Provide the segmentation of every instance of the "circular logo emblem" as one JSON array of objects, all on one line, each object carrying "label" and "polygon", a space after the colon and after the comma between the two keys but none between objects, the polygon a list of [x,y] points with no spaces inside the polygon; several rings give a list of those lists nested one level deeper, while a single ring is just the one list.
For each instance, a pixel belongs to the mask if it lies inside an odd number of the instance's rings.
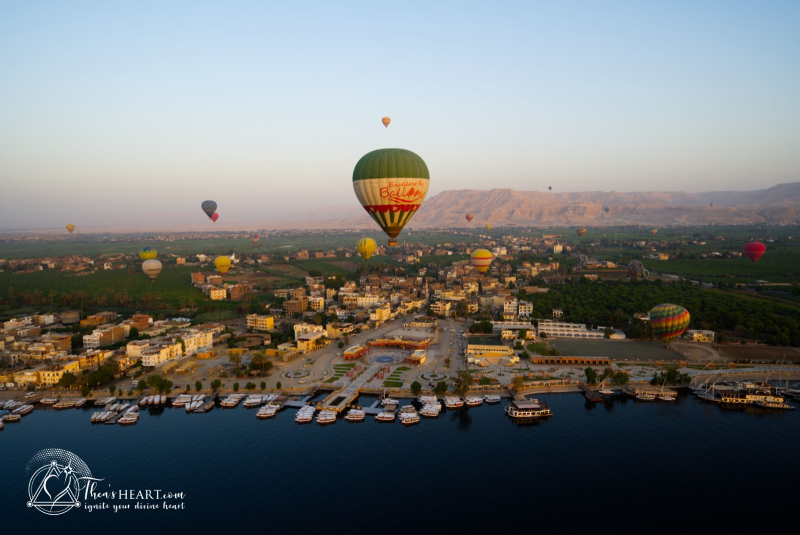
[{"label": "circular logo emblem", "polygon": [[47,515],[55,516],[63,514],[75,507],[82,506],[79,500],[83,478],[92,478],[91,473],[85,463],[78,457],[69,451],[57,449],[47,449],[39,452],[28,462],[27,472],[33,472],[28,487],[28,507],[32,507]]}]

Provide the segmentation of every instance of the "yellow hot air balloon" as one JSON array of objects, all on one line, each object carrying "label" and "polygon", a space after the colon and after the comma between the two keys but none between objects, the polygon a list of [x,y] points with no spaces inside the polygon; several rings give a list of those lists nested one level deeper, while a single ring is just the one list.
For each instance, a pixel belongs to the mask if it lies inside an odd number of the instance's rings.
[{"label": "yellow hot air balloon", "polygon": [[76,228],[74,224],[68,224],[66,225],[66,229],[71,235],[75,229]]},{"label": "yellow hot air balloon", "polygon": [[377,248],[377,244],[375,240],[370,238],[361,238],[357,243],[356,248],[359,253],[365,260],[369,260],[370,258]]},{"label": "yellow hot air balloon", "polygon": [[387,129],[389,125],[391,121],[392,120],[388,117],[383,117],[382,119],[382,123]]},{"label": "yellow hot air balloon", "polygon": [[162,264],[159,260],[155,259],[149,259],[142,263],[142,271],[153,281],[155,281],[155,278],[159,275],[162,270]]},{"label": "yellow hot air balloon", "polygon": [[229,257],[225,256],[220,256],[215,259],[214,264],[216,268],[221,274],[225,274],[229,269],[231,265],[231,261]]},{"label": "yellow hot air balloon", "polygon": [[353,187],[358,200],[373,219],[390,238],[389,246],[397,246],[396,238],[421,205],[427,194],[429,186],[429,173],[426,163],[416,154],[406,149],[390,149],[374,150],[361,158],[356,165],[353,174]]},{"label": "yellow hot air balloon", "polygon": [[492,262],[493,258],[493,254],[489,251],[485,249],[477,249],[471,253],[471,260],[472,264],[478,272],[482,274],[486,272],[489,268]]},{"label": "yellow hot air balloon", "polygon": [[486,231],[491,231],[492,227],[492,225],[490,224],[486,224],[486,227],[484,227],[488,230]]},{"label": "yellow hot air balloon", "polygon": [[141,260],[146,260],[155,259],[157,256],[157,250],[149,246],[147,246],[139,250],[139,255]]}]

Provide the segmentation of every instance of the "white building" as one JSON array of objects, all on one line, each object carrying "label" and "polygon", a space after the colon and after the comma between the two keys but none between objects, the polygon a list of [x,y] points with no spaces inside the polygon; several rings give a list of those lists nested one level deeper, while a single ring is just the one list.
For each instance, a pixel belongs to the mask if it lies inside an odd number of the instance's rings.
[{"label": "white building", "polygon": [[324,335],[325,329],[320,325],[311,324],[305,323],[299,323],[294,325],[295,340],[299,339],[301,335],[308,333],[323,333]]},{"label": "white building", "polygon": [[525,301],[518,301],[518,310],[517,314],[522,318],[529,318],[533,313],[533,304],[529,302]]},{"label": "white building", "polygon": [[[539,320],[538,327],[538,333],[540,337],[546,334],[547,338],[599,339],[603,339],[605,335],[604,327],[598,327],[593,330],[588,329],[585,324],[581,324],[557,322],[550,320]],[[615,338],[619,338],[618,334]]]},{"label": "white building", "polygon": [[179,358],[182,354],[181,343],[162,343],[143,349],[141,353],[142,365],[148,367],[157,367],[171,360]]}]

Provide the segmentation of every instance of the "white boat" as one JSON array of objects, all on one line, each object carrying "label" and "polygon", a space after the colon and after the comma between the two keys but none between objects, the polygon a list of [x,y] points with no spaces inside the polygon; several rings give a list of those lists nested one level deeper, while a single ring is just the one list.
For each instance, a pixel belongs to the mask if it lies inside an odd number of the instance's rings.
[{"label": "white boat", "polygon": [[117,422],[118,424],[123,426],[132,425],[137,423],[139,418],[138,414],[134,414],[130,415],[126,415],[120,418]]},{"label": "white boat", "polygon": [[659,394],[658,397],[660,400],[667,401],[675,401],[676,399],[677,398],[673,396],[668,394]]},{"label": "white boat", "polygon": [[438,400],[436,396],[419,396],[418,400],[420,404],[424,405],[431,403],[439,401]]},{"label": "white boat", "polygon": [[636,399],[644,401],[652,401],[656,399],[656,395],[651,393],[641,392],[636,395]]},{"label": "white boat", "polygon": [[269,405],[265,405],[259,409],[256,415],[258,419],[262,419],[273,418],[277,414],[278,408],[274,406]]},{"label": "white boat", "polygon": [[375,416],[376,420],[380,422],[392,422],[394,421],[396,416],[394,412],[383,411],[381,412]]},{"label": "white boat", "polygon": [[411,425],[419,423],[420,419],[416,412],[412,413],[405,412],[407,413],[400,413],[399,416],[400,422],[404,425]]},{"label": "white boat", "polygon": [[307,405],[298,410],[294,420],[298,423],[305,423],[313,421],[314,414],[316,411],[315,407]]},{"label": "white boat", "polygon": [[21,416],[18,414],[7,414],[3,417],[3,421],[6,423],[16,423],[21,421]]},{"label": "white boat", "polygon": [[483,398],[475,396],[469,396],[465,398],[465,404],[472,407],[474,406],[478,406],[483,404]]},{"label": "white boat", "polygon": [[78,408],[83,406],[87,401],[85,398],[81,398],[75,402],[75,407]]},{"label": "white boat", "polygon": [[249,408],[256,407],[262,404],[263,402],[262,396],[258,395],[253,396],[249,396],[244,402],[244,406]]},{"label": "white boat", "polygon": [[33,411],[34,407],[31,405],[24,405],[14,410],[14,413],[19,415],[21,416],[25,416],[31,412]]},{"label": "white boat", "polygon": [[4,428],[4,424],[2,419],[0,419],[0,430],[1,432]]},{"label": "white boat", "polygon": [[40,404],[45,405],[54,405],[59,401],[55,398],[42,398],[39,402]]},{"label": "white boat", "polygon": [[394,405],[398,405],[400,401],[390,398],[385,398],[381,400],[381,406]]},{"label": "white boat", "polygon": [[90,421],[93,423],[97,420],[97,416],[98,417],[100,413],[96,411],[92,414]]},{"label": "white boat", "polygon": [[412,413],[416,414],[416,410],[414,406],[412,405],[405,405],[399,409],[399,413]]},{"label": "white boat", "polygon": [[73,408],[75,407],[75,402],[65,401],[61,401],[52,406],[57,410],[61,410]]},{"label": "white boat", "polygon": [[496,404],[501,402],[501,396],[497,395],[489,395],[485,396],[485,402],[488,404]]},{"label": "white boat", "polygon": [[439,409],[432,405],[426,405],[420,410],[419,414],[420,416],[430,418],[437,418],[439,415],[441,410],[440,406]]},{"label": "white boat", "polygon": [[336,413],[332,411],[325,411],[323,410],[317,415],[316,420],[318,424],[328,424],[336,422]]},{"label": "white boat", "polygon": [[145,396],[140,399],[139,404],[141,407],[147,406],[148,402],[148,398],[149,397]]},{"label": "white boat", "polygon": [[522,419],[546,417],[551,416],[552,412],[546,403],[540,402],[536,399],[530,399],[532,400],[520,401],[516,401],[512,400],[506,408],[506,413],[511,417],[517,419]]},{"label": "white boat", "polygon": [[155,402],[154,396],[149,396],[147,399],[147,403],[148,405],[152,405],[156,403]]},{"label": "white boat", "polygon": [[355,422],[360,422],[365,420],[366,415],[365,411],[357,409],[350,409],[344,418],[348,421]]},{"label": "white boat", "polygon": [[455,409],[463,407],[463,401],[458,397],[449,396],[445,398],[445,406],[449,409]]}]

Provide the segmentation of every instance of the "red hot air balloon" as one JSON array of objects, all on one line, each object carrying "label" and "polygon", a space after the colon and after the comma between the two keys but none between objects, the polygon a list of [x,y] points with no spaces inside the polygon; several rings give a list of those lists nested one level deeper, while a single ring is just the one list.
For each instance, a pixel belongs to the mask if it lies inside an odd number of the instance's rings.
[{"label": "red hot air balloon", "polygon": [[766,247],[763,243],[754,241],[746,244],[743,249],[744,254],[754,263],[758,261],[761,256],[765,253]]},{"label": "red hot air balloon", "polygon": [[473,214],[469,213],[466,215],[466,219],[469,223],[470,222],[473,220]]},{"label": "red hot air balloon", "polygon": [[213,213],[210,217],[211,221],[215,223],[219,217],[220,216],[216,213]]}]

